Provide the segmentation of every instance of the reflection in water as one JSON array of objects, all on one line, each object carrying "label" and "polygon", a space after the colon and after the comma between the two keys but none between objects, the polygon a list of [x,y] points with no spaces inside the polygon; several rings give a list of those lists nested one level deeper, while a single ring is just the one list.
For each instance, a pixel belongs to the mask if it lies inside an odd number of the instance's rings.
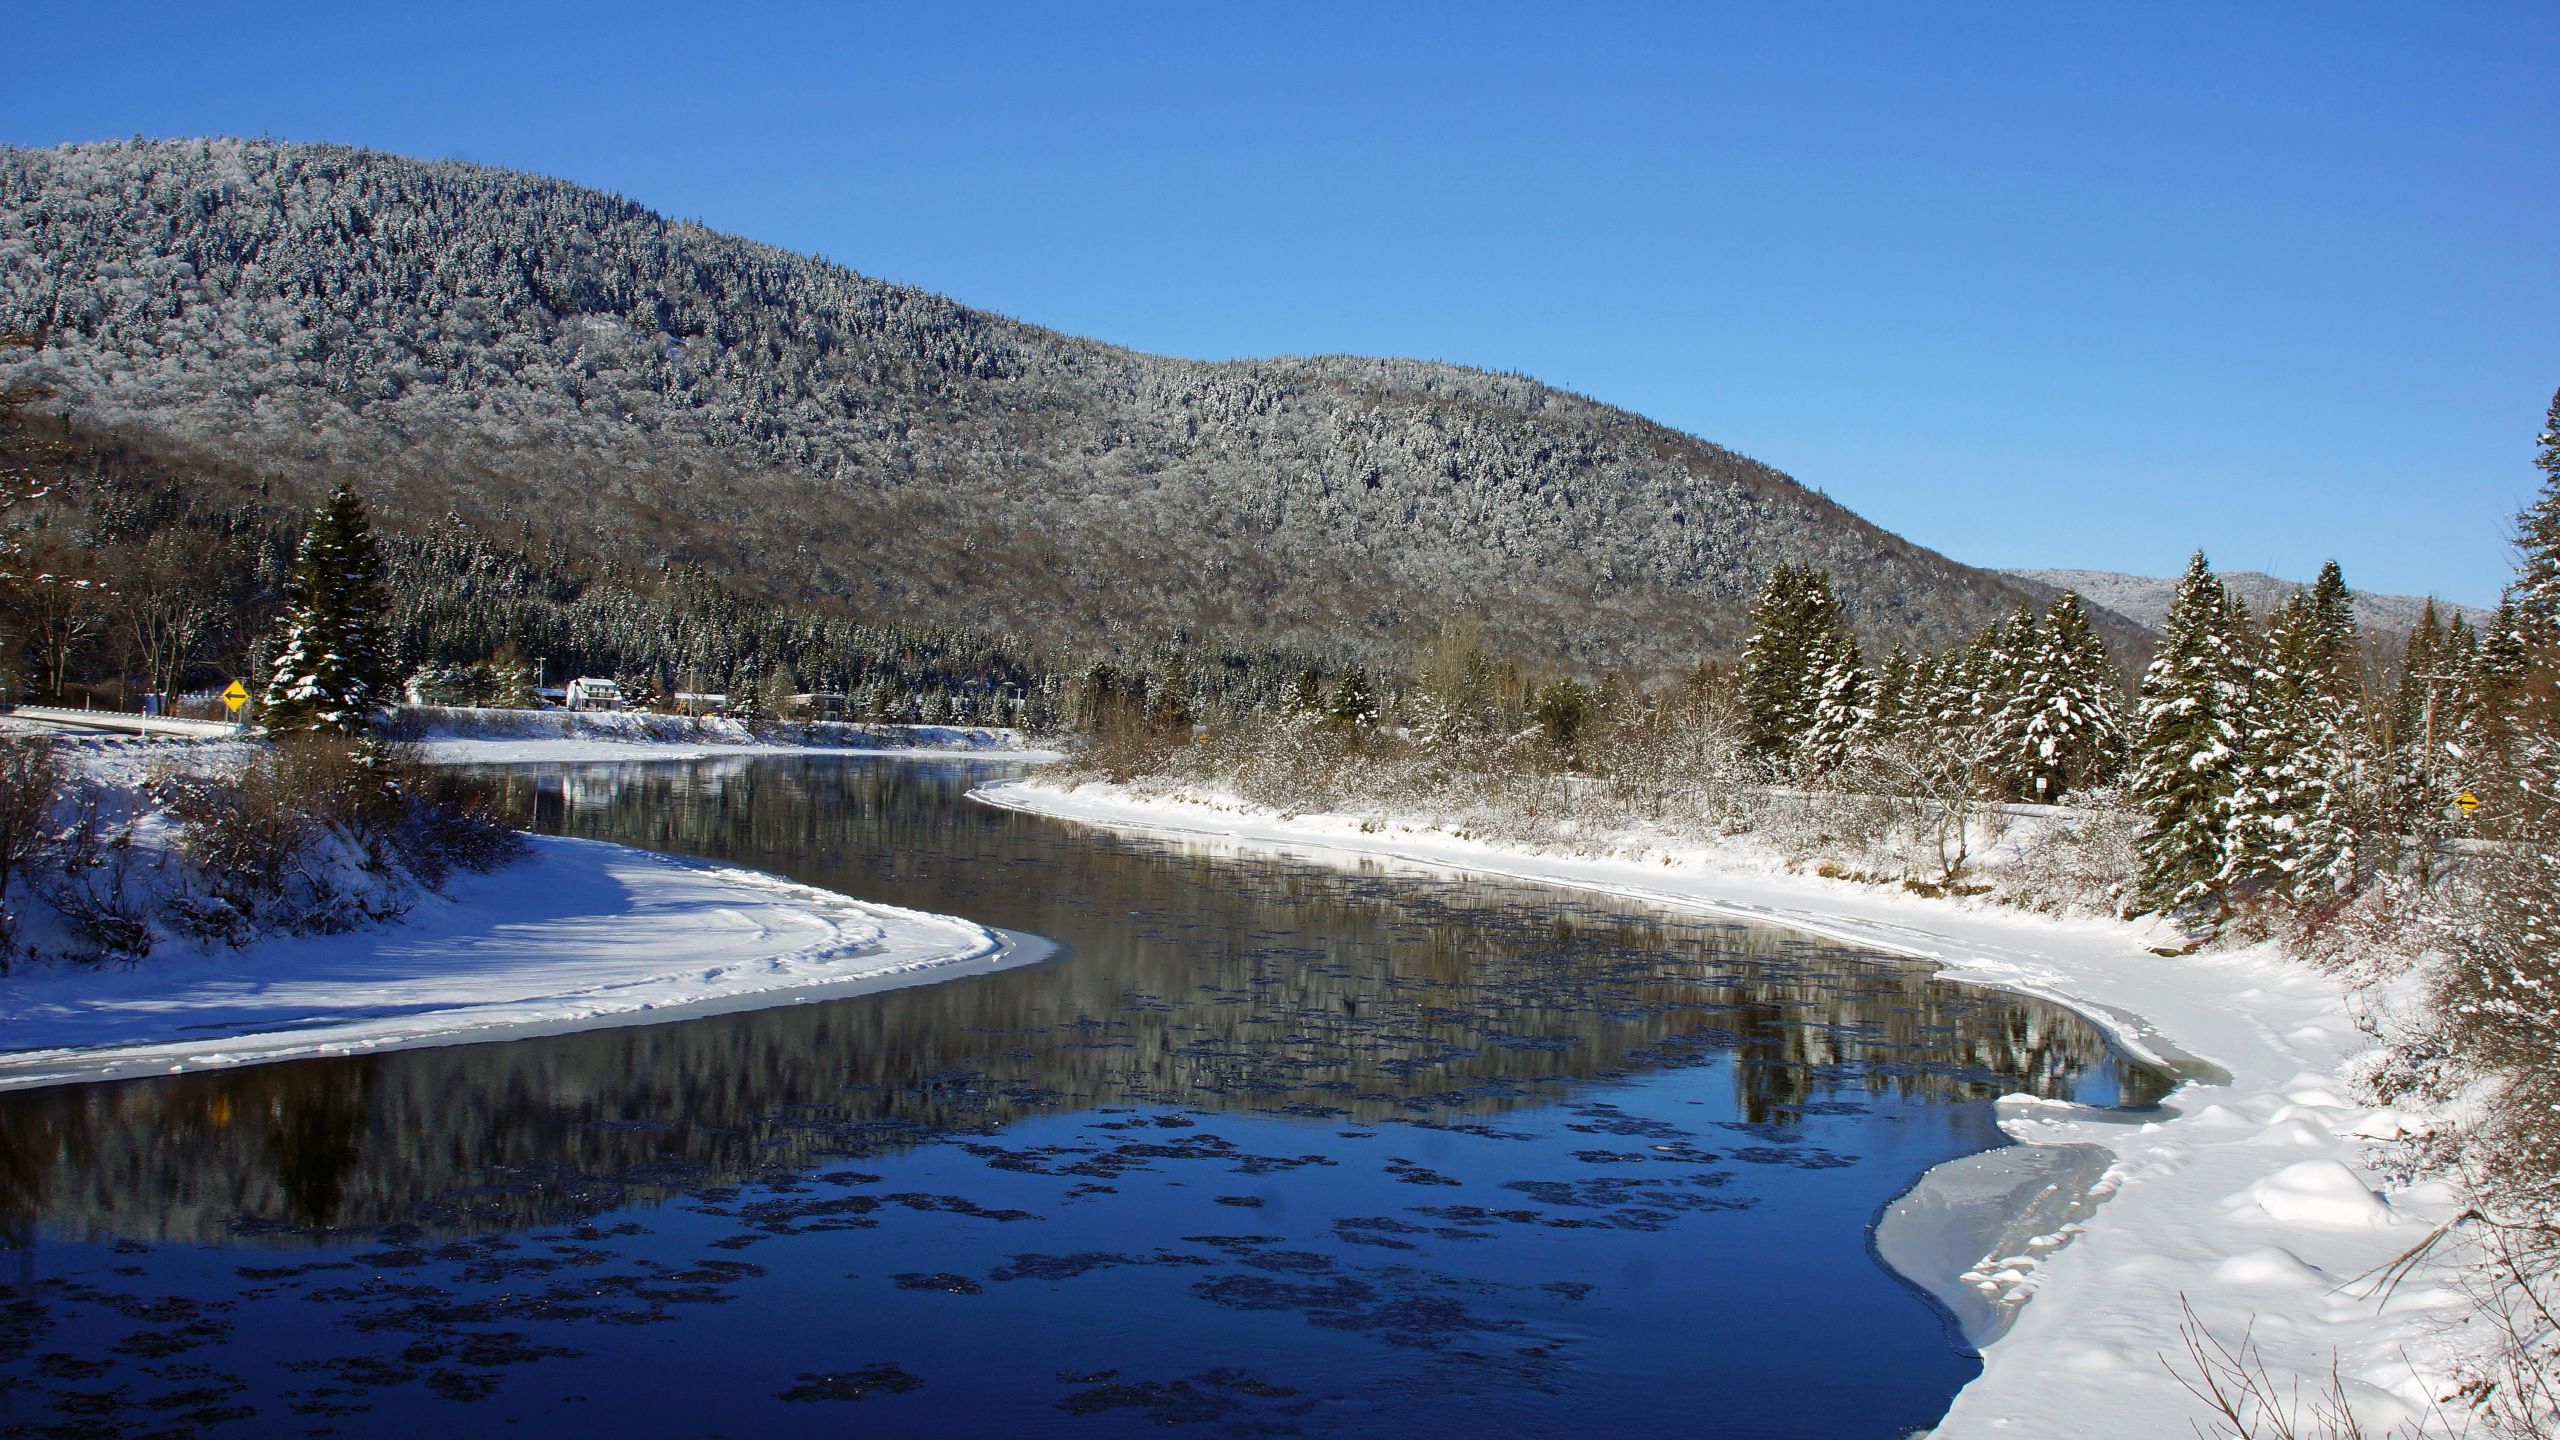
[{"label": "reflection in water", "polygon": [[1558,1083],[1729,1054],[1735,1113],[1748,1122],[1791,1123],[1814,1094],[1847,1088],[1905,1098],[1983,1098],[2014,1089],[2112,1102],[2123,1089],[2157,1093],[2084,1023],[2045,1002],[1942,986],[1910,963],[1736,923],[1639,911],[1527,887],[1206,853],[1201,847],[1096,835],[956,801],[970,774],[910,765],[876,769],[729,765],[582,767],[563,775],[501,771],[492,788],[546,828],[752,862],[856,894],[1067,940],[1070,962],[828,1006],[793,1007],[672,1025],[0,1095],[0,1187],[13,1227],[37,1219],[81,1236],[196,1240],[408,1221],[453,1230],[526,1225],[715,1183],[770,1177],[919,1134],[1003,1124],[1029,1110],[1138,1102],[1351,1118],[1477,1118],[1556,1099]]},{"label": "reflection in water", "polygon": [[[450,1349],[454,1326],[504,1320],[513,1345],[582,1325],[580,1346],[526,1352],[557,1368],[594,1349],[597,1313],[559,1292],[532,1313],[450,1299],[470,1283],[523,1287],[492,1255],[542,1226],[576,1225],[576,1245],[662,1268],[705,1246],[818,1245],[847,1283],[898,1264],[893,1302],[865,1301],[883,1336],[906,1336],[961,1294],[985,1308],[1092,1273],[1173,1267],[1148,1295],[1193,1298],[1097,1352],[1109,1362],[1215,1339],[1363,1393],[1327,1340],[1272,1329],[1275,1315],[1449,1362],[1545,1319],[1479,1313],[1545,1266],[1544,1306],[1696,1261],[1670,1239],[1716,1215],[1833,1292],[1894,1295],[1857,1244],[1866,1217],[1925,1164],[1994,1141],[1982,1100],[2015,1088],[2106,1103],[2152,1099],[2158,1081],[2119,1062],[2085,1023],[2044,1003],[1948,987],[1911,964],[1771,931],[1524,887],[1113,838],[960,801],[993,767],[806,759],[487,772],[470,780],[542,828],[739,861],[861,896],[1053,937],[1071,948],[1061,963],[860,998],[650,1027],[0,1095],[0,1213],[17,1245],[173,1244],[160,1258],[276,1244],[393,1267],[450,1265],[431,1311],[381,1309],[392,1290],[309,1290],[356,1330],[419,1333]],[[1738,1355],[1820,1306],[1722,1252],[1688,1294],[1584,1303],[1565,1332],[1496,1347],[1506,1382],[1634,1423],[1691,1392],[1619,1374],[1677,1334]],[[1412,1430],[1414,1413],[1272,1397],[1323,1393],[1254,1376],[1099,1382],[1054,1402],[1023,1377],[931,1384],[911,1369],[810,1371],[782,1401],[902,1405],[911,1424],[998,1413],[1155,1426],[1188,1413],[1282,1428]],[[1838,1412],[1923,1420],[1964,1372],[1907,1302]],[[360,1385],[369,1428],[434,1430],[438,1372],[417,1360],[403,1379]],[[1258,1233],[1314,1222],[1319,1239],[1207,1234],[1179,1174],[1204,1164],[1255,1192],[1215,1199]],[[1072,1205],[1112,1247],[1060,1255],[1004,1234],[1020,1220],[1061,1227]],[[759,1265],[696,1259],[688,1284],[783,1296]],[[1523,1227],[1539,1240],[1478,1274],[1457,1259],[1471,1241]],[[10,1372],[39,1347],[0,1326],[0,1422],[10,1419]],[[969,1198],[921,1188],[973,1176]],[[664,1295],[632,1313],[667,1321]]]}]

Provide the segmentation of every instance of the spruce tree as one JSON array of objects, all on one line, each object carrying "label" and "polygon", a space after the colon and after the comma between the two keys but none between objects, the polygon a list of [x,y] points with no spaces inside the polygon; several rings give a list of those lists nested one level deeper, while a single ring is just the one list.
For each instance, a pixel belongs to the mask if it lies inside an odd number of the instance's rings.
[{"label": "spruce tree", "polygon": [[1779,563],[1773,570],[1752,613],[1752,630],[1741,660],[1739,680],[1748,738],[1756,753],[1781,766],[1790,761],[1813,722],[1824,678],[1844,644],[1854,648],[1844,614],[1824,572]]},{"label": "spruce tree", "polygon": [[2518,519],[2516,540],[2520,558],[2519,572],[2509,591],[2532,642],[2538,645],[2560,640],[2560,393],[2555,393],[2537,447],[2536,466],[2543,480],[2540,492]]},{"label": "spruce tree", "polygon": [[262,702],[262,721],[271,733],[324,731],[351,737],[370,735],[374,713],[396,701],[396,674],[388,632],[381,558],[361,499],[342,484],[313,517],[287,582],[272,666]]},{"label": "spruce tree", "polygon": [[2018,798],[2037,803],[2056,803],[2072,792],[2109,781],[2122,766],[2126,746],[2116,670],[2075,592],[2066,591],[2054,599],[2040,627],[2027,627],[2027,633],[2040,635],[2033,653],[2018,667],[2015,693],[1993,722],[2007,779]]},{"label": "spruce tree", "polygon": [[1738,667],[1738,683],[1749,743],[1756,753],[1776,761],[1790,755],[1803,729],[1804,638],[1800,632],[1804,591],[1798,571],[1785,561],[1774,565],[1752,610],[1750,631]]},{"label": "spruce tree", "polygon": [[2272,614],[2250,688],[2242,757],[2234,787],[2222,879],[2233,891],[2291,901],[2352,889],[2358,866],[2349,782],[2355,768],[2353,697],[2348,663],[2354,652],[2352,612],[2333,563],[2324,570],[2322,590],[2298,592]]},{"label": "spruce tree", "polygon": [[1880,734],[1894,734],[1905,721],[1907,711],[1914,701],[1919,666],[1901,640],[1896,639],[1878,668],[1868,707],[1872,726]]},{"label": "spruce tree", "polygon": [[1872,717],[1869,700],[1873,681],[1861,665],[1856,641],[1842,631],[1825,638],[1813,659],[1819,667],[1814,680],[1812,713],[1795,758],[1798,775],[1811,779],[1842,769],[1866,737]]},{"label": "spruce tree", "polygon": [[2129,797],[2147,821],[2137,845],[2140,862],[2136,899],[2144,909],[2175,914],[2198,914],[2220,908],[2230,802],[2239,765],[2242,660],[2231,600],[2201,551],[2195,554],[2172,599],[2157,652],[2146,671],[2141,691]]},{"label": "spruce tree", "polygon": [[1381,712],[1374,688],[1364,669],[1354,667],[1346,673],[1338,683],[1327,705],[1327,712],[1332,719],[1350,726],[1365,728],[1376,725]]},{"label": "spruce tree", "polygon": [[[2560,1050],[2560,629],[2553,585],[2560,580],[2560,399],[2555,399],[2539,457],[2544,491],[2520,519],[2520,576],[2510,591],[2524,638],[2518,676],[2503,693],[2502,743],[2482,759],[2480,829],[2491,842],[2472,864],[2479,899],[2459,894],[2437,903],[2436,939],[2448,959],[2437,971],[2436,1012],[2456,1024],[2464,1059],[2505,1080],[2506,1090],[2482,1117],[2492,1143],[2482,1148],[2505,1181],[2547,1213],[2560,1203],[2560,1070],[2551,1060]],[[2433,672],[2441,677],[2455,668],[2442,652],[2459,649],[2458,641],[2441,644]]]}]

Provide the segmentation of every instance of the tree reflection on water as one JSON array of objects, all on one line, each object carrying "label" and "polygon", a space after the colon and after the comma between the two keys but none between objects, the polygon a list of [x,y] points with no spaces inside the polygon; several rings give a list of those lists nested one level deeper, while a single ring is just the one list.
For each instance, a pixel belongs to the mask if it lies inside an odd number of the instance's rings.
[{"label": "tree reflection on water", "polygon": [[1353,869],[1110,836],[961,802],[987,766],[788,760],[488,771],[465,780],[540,829],[731,860],[871,898],[1053,937],[1071,949],[1058,964],[856,998],[639,1028],[52,1089],[0,1097],[0,1223],[10,1234],[231,1243],[394,1224],[453,1234],[518,1229],[717,1186],[783,1179],[837,1156],[877,1155],[955,1133],[990,1134],[1029,1113],[1139,1104],[1448,1124],[1554,1103],[1575,1084],[1665,1068],[1722,1069],[1744,1123],[1783,1128],[1840,1094],[1961,1101],[2017,1090],[2139,1104],[2158,1095],[2159,1078],[2122,1062],[2086,1023],[2050,1004],[1939,984],[1917,965],[1778,932],[1528,887],[1375,866]]}]

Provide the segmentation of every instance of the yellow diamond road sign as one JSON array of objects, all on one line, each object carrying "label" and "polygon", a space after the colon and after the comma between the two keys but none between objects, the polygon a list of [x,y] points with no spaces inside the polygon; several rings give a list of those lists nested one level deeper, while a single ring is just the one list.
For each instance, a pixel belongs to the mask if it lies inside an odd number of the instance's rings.
[{"label": "yellow diamond road sign", "polygon": [[2477,810],[2482,802],[2475,794],[2465,791],[2457,796],[2454,802],[2466,816]]},{"label": "yellow diamond road sign", "polygon": [[241,682],[234,680],[220,695],[230,712],[235,714],[240,711],[249,698],[248,693]]}]

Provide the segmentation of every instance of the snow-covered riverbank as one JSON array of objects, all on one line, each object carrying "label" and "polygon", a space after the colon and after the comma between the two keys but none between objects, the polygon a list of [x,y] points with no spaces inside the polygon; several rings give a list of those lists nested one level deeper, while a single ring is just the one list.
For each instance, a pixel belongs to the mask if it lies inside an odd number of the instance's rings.
[{"label": "snow-covered riverbank", "polygon": [[53,967],[0,980],[0,1089],[326,1055],[497,1039],[815,1000],[979,973],[1036,961],[1046,949],[958,919],[866,903],[752,871],[709,865],[593,841],[533,836],[528,857],[492,874],[462,877],[394,923],[340,935],[263,940],[242,950],[165,950],[129,967]]},{"label": "snow-covered riverbank", "polygon": [[613,711],[540,711],[413,706],[402,713],[402,730],[430,762],[442,764],[561,763],[600,760],[673,760],[761,754],[896,755],[963,753],[1036,761],[1055,759],[1057,753],[1031,745],[1019,730],[999,727],[854,724],[828,721],[782,722],[755,728],[721,717],[689,717]]},{"label": "snow-covered riverbank", "polygon": [[[966,921],[872,904],[746,869],[710,865],[595,841],[530,836],[524,857],[487,874],[456,873],[430,888],[397,868],[369,873],[345,845],[325,840],[295,861],[329,886],[402,911],[394,918],[329,935],[257,934],[235,946],[168,933],[155,922],[147,954],[82,961],[64,924],[18,886],[22,926],[49,955],[0,976],[0,1089],[382,1049],[459,1043],[606,1025],[643,1023],[949,979],[1032,962],[1049,953],[1045,941],[999,934]],[[103,814],[130,819],[134,864],[125,885],[135,914],[148,914],[153,896],[189,886],[179,823],[152,800],[155,775],[231,771],[260,755],[257,742],[92,735],[59,740],[69,779],[99,797]],[[533,758],[581,758],[575,734],[513,743],[554,747]],[[626,739],[645,758],[686,759],[683,745]],[[951,752],[919,746],[890,752],[921,757]],[[459,762],[483,758],[469,748],[441,758]]]},{"label": "snow-covered riverbank", "polygon": [[2018,1214],[2054,1215],[2054,1230],[1969,1220],[1978,1233],[2001,1237],[1990,1254],[1934,1262],[1959,1273],[1917,1277],[1939,1289],[1960,1284],[2015,1322],[1985,1349],[1985,1372],[1959,1395],[1939,1437],[2185,1435],[2202,1412],[2169,1363],[2183,1354],[2185,1306],[2220,1340],[2236,1346],[2247,1331],[2280,1389],[2317,1398],[2335,1374],[2374,1434],[2425,1411],[2457,1354],[2483,1342],[2461,1333],[2467,1306],[2448,1256],[2381,1295],[2370,1277],[2456,1209],[2443,1185],[2392,1186],[2373,1169],[2374,1145],[2414,1121],[2357,1102],[2348,1072],[2369,1045],[2338,982],[2261,949],[2167,957],[2151,952],[2172,938],[2148,927],[2103,920],[2062,920],[1787,873],[1705,849],[1563,856],[1461,839],[1436,829],[1353,815],[1282,815],[1211,794],[1143,795],[1098,783],[1071,789],[1029,780],[980,790],[985,803],[1099,826],[1308,855],[1463,869],[1735,916],[1931,960],[1951,979],[2054,998],[2090,1016],[2130,1049],[2189,1077],[2160,1110],[2129,1115],[2017,1099],[2001,1104],[2003,1129],[2025,1145],[2102,1147],[2107,1163],[2048,1166],[2054,1176],[2091,1177],[2084,1197],[1985,1184],[1979,1166],[1961,1160],[1932,1173],[1907,1201],[1960,1211],[1987,1195]]}]

